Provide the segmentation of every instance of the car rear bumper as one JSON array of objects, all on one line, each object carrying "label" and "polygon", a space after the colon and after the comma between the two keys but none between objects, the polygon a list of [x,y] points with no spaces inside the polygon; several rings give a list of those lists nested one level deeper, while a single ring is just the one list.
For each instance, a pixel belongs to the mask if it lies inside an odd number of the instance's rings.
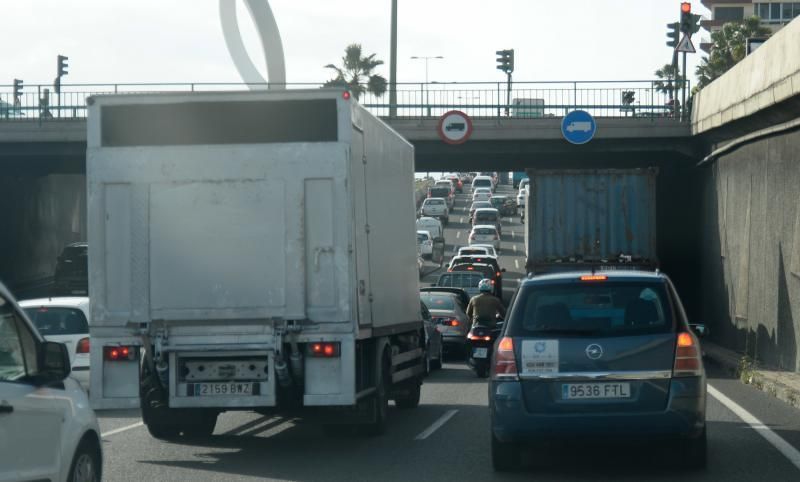
[{"label": "car rear bumper", "polygon": [[489,391],[493,435],[503,442],[541,442],[545,436],[547,440],[558,439],[583,439],[591,435],[595,440],[614,439],[651,439],[692,438],[700,435],[705,427],[705,411],[706,405],[705,378],[676,379],[671,382],[669,399],[665,410],[656,412],[574,413],[531,413],[526,409],[520,382],[490,382]]}]

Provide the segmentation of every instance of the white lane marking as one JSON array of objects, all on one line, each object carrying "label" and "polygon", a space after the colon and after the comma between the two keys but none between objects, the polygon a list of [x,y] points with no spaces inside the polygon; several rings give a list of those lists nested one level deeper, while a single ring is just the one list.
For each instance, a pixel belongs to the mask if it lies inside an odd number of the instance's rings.
[{"label": "white lane marking", "polygon": [[519,269],[519,261],[518,259],[514,259],[515,268],[518,269]]},{"label": "white lane marking", "polygon": [[515,231],[512,231],[511,234],[511,238],[514,239],[515,235]]},{"label": "white lane marking", "polygon": [[707,385],[708,393],[733,412],[759,434],[763,437],[791,462],[794,466],[800,469],[800,451],[790,444],[764,424],[757,418],[711,385]]},{"label": "white lane marking", "polygon": [[459,222],[459,223],[463,224],[464,222],[464,217],[460,217]]},{"label": "white lane marking", "polygon": [[109,436],[133,429],[144,425],[143,422],[137,422],[137,423],[111,430],[101,434],[101,438],[105,438]]},{"label": "white lane marking", "polygon": [[462,231],[459,231],[456,233],[456,237],[457,239],[460,238],[461,232]]},{"label": "white lane marking", "polygon": [[458,411],[457,409],[453,409],[448,411],[424,431],[415,437],[415,440],[423,440],[427,438],[440,428],[455,415]]},{"label": "white lane marking", "polygon": [[512,249],[515,253],[517,251],[517,247],[515,243],[513,246],[512,244]]}]

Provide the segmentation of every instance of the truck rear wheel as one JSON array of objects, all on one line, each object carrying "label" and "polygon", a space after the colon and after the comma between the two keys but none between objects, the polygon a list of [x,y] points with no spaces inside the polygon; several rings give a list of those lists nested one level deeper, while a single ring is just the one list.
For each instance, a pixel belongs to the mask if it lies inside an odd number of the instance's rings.
[{"label": "truck rear wheel", "polygon": [[376,390],[371,402],[372,406],[371,408],[374,416],[373,421],[364,426],[364,431],[366,435],[377,436],[384,434],[387,428],[389,393],[389,381],[391,378],[389,364],[387,359],[384,356],[381,365],[381,369],[377,376]]},{"label": "truck rear wheel", "polygon": [[417,379],[414,379],[407,382],[407,387],[404,395],[395,398],[396,406],[401,409],[411,409],[419,406],[421,395],[421,381]]}]

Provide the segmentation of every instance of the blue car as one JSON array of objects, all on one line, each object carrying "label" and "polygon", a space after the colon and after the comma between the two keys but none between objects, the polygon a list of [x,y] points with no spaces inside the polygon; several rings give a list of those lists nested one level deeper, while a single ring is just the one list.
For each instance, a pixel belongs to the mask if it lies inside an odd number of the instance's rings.
[{"label": "blue car", "polygon": [[704,467],[706,458],[706,380],[698,337],[706,331],[703,325],[690,326],[677,292],[668,277],[658,272],[617,271],[613,272],[562,273],[533,277],[522,282],[493,355],[489,397],[491,413],[492,459],[495,470],[513,470],[521,461],[521,445],[533,443],[544,444],[557,440],[612,440],[633,441],[672,440],[681,456],[675,459],[695,468]]}]

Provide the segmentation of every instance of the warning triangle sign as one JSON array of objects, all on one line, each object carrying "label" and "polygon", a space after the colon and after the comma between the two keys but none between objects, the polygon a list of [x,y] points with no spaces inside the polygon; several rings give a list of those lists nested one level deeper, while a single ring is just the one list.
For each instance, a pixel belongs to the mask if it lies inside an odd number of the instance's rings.
[{"label": "warning triangle sign", "polygon": [[692,42],[690,37],[685,33],[676,48],[676,52],[695,53],[697,52]]}]

